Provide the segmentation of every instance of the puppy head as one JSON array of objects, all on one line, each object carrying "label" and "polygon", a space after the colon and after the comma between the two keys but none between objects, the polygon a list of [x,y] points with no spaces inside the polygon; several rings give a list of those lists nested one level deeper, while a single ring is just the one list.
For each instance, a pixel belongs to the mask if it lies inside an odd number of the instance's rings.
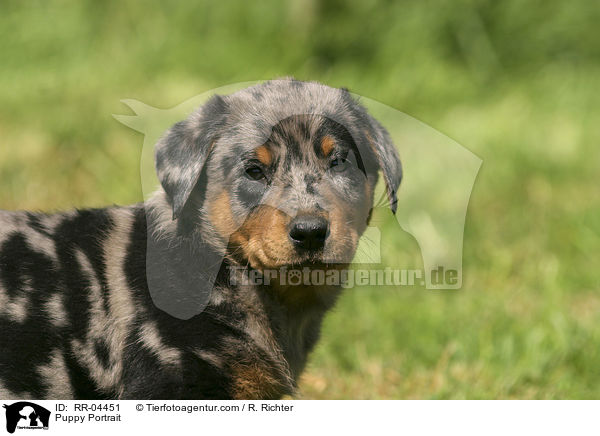
[{"label": "puppy head", "polygon": [[257,269],[349,263],[354,255],[360,236],[368,224],[378,171],[382,170],[392,211],[396,211],[396,193],[402,176],[399,158],[387,132],[344,90],[293,80],[276,80],[254,86],[225,97],[215,96],[188,119],[173,126],[157,145],[156,158],[158,176],[172,206],[174,219],[185,222],[207,242],[233,260]]}]

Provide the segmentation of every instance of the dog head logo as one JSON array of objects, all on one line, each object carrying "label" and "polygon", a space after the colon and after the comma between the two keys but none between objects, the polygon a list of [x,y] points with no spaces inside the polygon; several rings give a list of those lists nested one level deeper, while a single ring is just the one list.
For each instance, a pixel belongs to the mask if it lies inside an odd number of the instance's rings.
[{"label": "dog head logo", "polygon": [[48,429],[50,415],[50,411],[34,403],[28,402],[18,402],[11,405],[4,405],[6,417],[6,428],[9,433],[14,433],[16,429]]},{"label": "dog head logo", "polygon": [[[202,224],[211,222],[216,231],[202,232],[202,241],[222,240],[231,244],[231,253],[240,255],[252,265],[278,264],[301,265],[303,260],[294,258],[285,230],[289,228],[287,218],[297,217],[305,202],[319,194],[320,216],[302,224],[301,228],[315,230],[311,235],[291,238],[312,246],[328,237],[330,256],[324,262],[343,264],[350,259],[355,264],[382,263],[382,246],[386,265],[402,269],[407,267],[407,251],[413,241],[404,237],[401,249],[382,236],[382,230],[390,231],[390,225],[379,225],[382,214],[372,221],[359,213],[368,209],[358,202],[363,191],[376,208],[392,210],[399,227],[412,236],[420,249],[424,274],[422,284],[428,289],[459,289],[462,285],[462,254],[465,217],[472,189],[482,161],[458,143],[408,115],[363,97],[352,96],[372,114],[368,115],[351,102],[350,94],[313,84],[276,80],[265,84],[245,83],[220,88],[193,98],[170,110],[160,110],[133,100],[123,100],[137,115],[115,115],[116,120],[145,134],[141,166],[142,188],[146,198],[151,198],[160,182],[171,199],[175,226],[184,227],[179,217],[186,204],[193,213],[208,210],[197,220]],[[183,248],[174,256],[171,247],[162,247],[161,241],[148,240],[148,282],[155,305],[172,315],[184,320],[202,311],[219,269],[221,252],[213,257],[205,254],[200,268]],[[324,169],[322,174],[296,170],[293,159],[282,144],[303,146],[306,141],[315,146],[316,154],[327,156],[332,164],[341,162],[345,165]],[[207,284],[192,295],[161,294],[162,289],[186,289],[185,283],[174,287],[172,282],[181,278],[195,284]],[[369,170],[371,150],[376,153],[376,163],[382,168],[383,180],[372,197],[375,179]],[[335,180],[362,180],[328,188],[325,174],[350,168]],[[251,166],[239,164],[248,151],[245,147],[254,147],[255,156]],[[333,159],[344,143],[355,152],[339,159]],[[298,162],[313,169],[311,152],[303,153]],[[254,196],[262,197],[254,215],[246,215]],[[331,126],[319,141],[313,141],[326,123],[315,122],[326,118]],[[175,259],[170,274],[164,274],[165,259]],[[307,195],[294,196],[296,186],[306,185]],[[402,160],[402,169],[394,157],[393,143]],[[341,99],[344,105],[327,104]],[[362,227],[345,225],[366,222]],[[212,188],[195,191],[199,185]],[[209,98],[215,93],[226,97]],[[379,122],[388,130],[377,128]],[[403,176],[402,189],[397,188]],[[346,191],[340,195],[336,187]],[[165,229],[157,228],[158,236]]]}]

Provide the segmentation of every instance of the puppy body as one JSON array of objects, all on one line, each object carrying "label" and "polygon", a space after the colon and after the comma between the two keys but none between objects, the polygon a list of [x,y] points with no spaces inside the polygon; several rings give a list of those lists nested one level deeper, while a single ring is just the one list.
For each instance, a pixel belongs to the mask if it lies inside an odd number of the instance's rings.
[{"label": "puppy body", "polygon": [[221,268],[208,304],[203,312],[189,320],[180,320],[165,313],[153,304],[146,282],[146,257],[147,223],[145,206],[79,211],[67,214],[51,215],[1,212],[0,264],[2,276],[0,326],[4,333],[0,338],[0,398],[82,398],[91,399],[114,398],[276,398],[293,392],[295,378],[304,364],[306,352],[315,341],[321,315],[327,307],[313,308],[292,321],[287,316],[284,306],[259,286],[230,287],[226,261]]},{"label": "puppy body", "polygon": [[[281,283],[251,284],[233,280],[231,266],[264,272],[269,268],[338,268],[349,262],[368,220],[378,169],[382,169],[393,210],[401,165],[385,132],[345,91],[310,83],[287,80],[269,82],[227,97],[216,97],[185,121],[174,126],[157,145],[157,169],[162,188],[145,204],[51,215],[25,212],[0,212],[0,384],[0,398],[91,399],[225,399],[272,399],[293,394],[309,353],[317,341],[322,317],[339,295],[339,286],[289,286]],[[307,245],[306,237],[316,238],[313,226],[307,234],[306,222],[325,222],[327,231]]]}]

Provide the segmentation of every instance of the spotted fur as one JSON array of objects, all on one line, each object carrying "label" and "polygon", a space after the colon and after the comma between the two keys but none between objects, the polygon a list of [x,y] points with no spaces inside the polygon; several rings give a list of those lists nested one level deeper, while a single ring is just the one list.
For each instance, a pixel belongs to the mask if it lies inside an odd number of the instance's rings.
[{"label": "spotted fur", "polygon": [[[340,290],[335,287],[232,284],[229,265],[253,269],[314,267],[341,268],[350,261],[369,219],[378,169],[383,171],[392,210],[396,209],[396,194],[401,177],[400,162],[387,133],[345,90],[287,79],[267,82],[225,97],[217,96],[166,133],[156,146],[157,173],[162,186],[147,204],[53,214],[0,211],[0,398],[69,399],[272,399],[293,394],[308,355],[318,339],[321,321],[326,311],[333,306]],[[288,233],[292,220],[305,215],[317,216],[328,222],[328,237],[321,250],[303,254],[291,243]]]}]

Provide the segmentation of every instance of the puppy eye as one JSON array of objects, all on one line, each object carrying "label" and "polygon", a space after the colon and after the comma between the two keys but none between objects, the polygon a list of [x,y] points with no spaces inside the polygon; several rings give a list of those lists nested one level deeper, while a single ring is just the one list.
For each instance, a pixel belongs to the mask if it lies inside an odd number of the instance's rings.
[{"label": "puppy eye", "polygon": [[245,172],[247,176],[253,180],[259,181],[265,179],[265,176],[261,168],[257,166],[251,166],[247,168],[246,168]]},{"label": "puppy eye", "polygon": [[349,162],[346,158],[340,157],[333,159],[330,163],[330,168],[338,172],[345,170],[347,167]]}]

